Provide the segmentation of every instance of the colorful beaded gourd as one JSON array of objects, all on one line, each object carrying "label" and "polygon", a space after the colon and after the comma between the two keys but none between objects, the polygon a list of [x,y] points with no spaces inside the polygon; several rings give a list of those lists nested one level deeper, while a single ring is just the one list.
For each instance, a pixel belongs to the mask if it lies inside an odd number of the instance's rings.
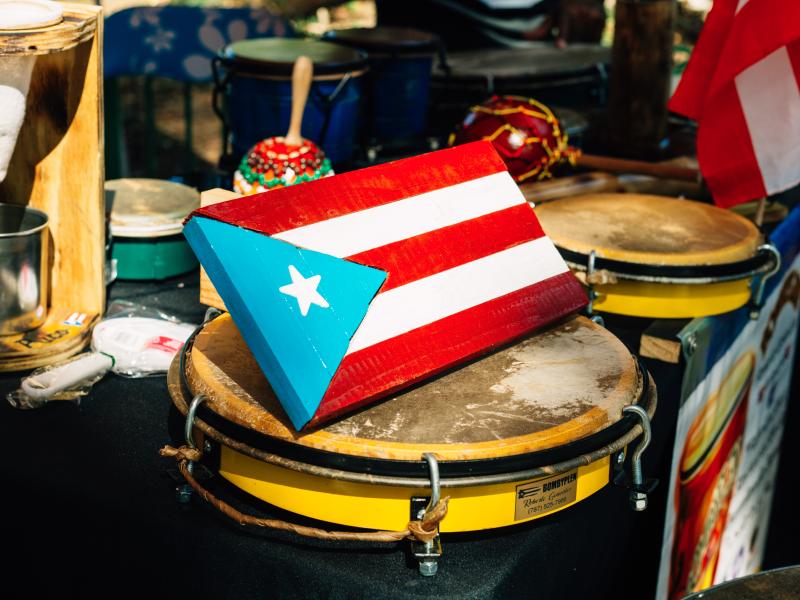
[{"label": "colorful beaded gourd", "polygon": [[318,179],[335,174],[323,150],[311,141],[304,139],[300,146],[286,145],[284,137],[271,137],[258,142],[242,160],[234,176],[234,191],[243,195],[249,195]]},{"label": "colorful beaded gourd", "polygon": [[576,155],[568,146],[568,136],[560,127],[558,120],[549,108],[533,99],[513,96],[494,96],[480,105],[474,106],[458,128],[449,138],[449,146],[480,140],[490,141],[506,164],[510,173],[518,183],[531,178],[544,179],[552,176],[550,169],[564,158],[573,163]]}]

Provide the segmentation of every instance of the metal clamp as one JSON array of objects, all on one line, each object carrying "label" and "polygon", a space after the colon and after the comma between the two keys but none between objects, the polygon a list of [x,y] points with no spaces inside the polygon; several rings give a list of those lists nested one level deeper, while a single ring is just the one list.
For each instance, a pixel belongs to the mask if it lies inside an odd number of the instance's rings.
[{"label": "metal clamp", "polygon": [[755,288],[752,293],[750,307],[750,315],[751,319],[757,319],[763,304],[763,295],[766,282],[780,271],[782,262],[782,258],[780,253],[772,243],[760,245],[757,252],[767,252],[772,254],[774,263],[772,268],[757,279],[754,283]]},{"label": "metal clamp", "polygon": [[205,310],[203,321],[203,325],[213,320],[219,316],[224,312],[214,307],[209,307]]},{"label": "metal clamp", "polygon": [[588,299],[588,303],[586,309],[587,316],[594,322],[599,325],[604,327],[604,319],[599,315],[594,314],[594,303],[599,297],[599,293],[595,291],[593,282],[591,283],[592,276],[596,270],[596,265],[595,265],[597,256],[596,252],[593,248],[588,255],[586,271],[586,283]]},{"label": "metal clamp", "polygon": [[629,489],[629,497],[630,507],[635,511],[640,512],[645,510],[648,505],[648,495],[654,490],[658,483],[657,479],[645,479],[643,475],[641,460],[642,455],[650,443],[652,435],[650,421],[648,414],[641,406],[635,405],[623,407],[623,414],[633,414],[639,419],[642,430],[642,436],[641,440],[631,455],[631,476],[629,480],[622,471],[614,482]]},{"label": "metal clamp", "polygon": [[[192,400],[187,411],[184,427],[184,438],[187,446],[194,450],[198,449],[193,436],[194,424],[197,410],[202,403],[207,399],[203,394],[198,394]],[[179,503],[185,504],[189,502],[192,496],[193,490],[189,483],[184,483],[177,488],[177,498]],[[190,474],[194,472],[194,461],[188,461],[187,468]]]},{"label": "metal clamp", "polygon": [[[427,499],[417,497],[411,498],[411,519],[422,520],[425,514],[433,509],[438,503],[441,497],[439,467],[437,459],[432,453],[424,453],[423,457],[428,464],[431,495],[425,506],[420,505]],[[438,570],[438,560],[442,554],[441,537],[437,534],[434,539],[424,542],[416,540],[411,540],[411,553],[419,561],[419,573],[423,576],[434,576]]]}]

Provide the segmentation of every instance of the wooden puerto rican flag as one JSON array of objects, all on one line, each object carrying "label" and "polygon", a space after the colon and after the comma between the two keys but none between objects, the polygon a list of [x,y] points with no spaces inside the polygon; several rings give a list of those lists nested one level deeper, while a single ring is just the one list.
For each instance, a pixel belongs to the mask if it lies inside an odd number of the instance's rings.
[{"label": "wooden puerto rican flag", "polygon": [[550,240],[543,233],[535,215],[489,142],[478,142],[202,208],[191,215],[183,230],[295,427],[299,429],[342,414],[486,352],[584,307],[587,297]]},{"label": "wooden puerto rican flag", "polygon": [[800,43],[800,0],[715,0],[686,70],[668,108],[698,121],[697,151],[699,166],[717,204],[727,207],[788,189],[800,182]]}]

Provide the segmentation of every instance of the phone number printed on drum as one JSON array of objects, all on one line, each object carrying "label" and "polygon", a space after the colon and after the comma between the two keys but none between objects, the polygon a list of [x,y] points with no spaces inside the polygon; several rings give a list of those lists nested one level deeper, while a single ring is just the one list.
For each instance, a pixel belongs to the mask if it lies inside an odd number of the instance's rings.
[{"label": "phone number printed on drum", "polygon": [[516,486],[515,501],[515,520],[528,519],[542,513],[548,512],[564,506],[575,501],[577,493],[577,469],[548,478],[522,484]]}]

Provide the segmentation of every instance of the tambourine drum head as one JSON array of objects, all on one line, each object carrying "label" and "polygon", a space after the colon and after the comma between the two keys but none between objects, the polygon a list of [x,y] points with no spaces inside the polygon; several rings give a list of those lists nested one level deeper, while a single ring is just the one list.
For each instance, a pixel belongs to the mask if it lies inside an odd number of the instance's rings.
[{"label": "tambourine drum head", "polygon": [[[520,458],[523,466],[507,467],[515,472],[529,466],[528,457],[549,453],[572,452],[571,459],[581,455],[580,445],[622,424],[622,408],[638,401],[648,387],[634,359],[618,339],[586,318],[576,317],[440,377],[315,431],[298,433],[292,427],[229,315],[224,315],[207,324],[195,340],[184,365],[189,394],[205,394],[205,410],[220,423],[233,423],[237,429],[278,444],[277,454],[348,470],[366,469],[376,473],[408,475],[407,469],[424,480],[428,471],[419,467],[423,452],[435,453],[445,478],[457,468],[468,474],[489,468],[496,473]],[[279,507],[322,520],[362,527],[388,529],[403,528],[409,517],[409,497],[430,495],[427,490],[331,479],[280,468],[221,445],[220,474],[244,490]],[[566,474],[570,483],[561,502],[528,512],[517,501],[517,488],[531,480],[448,488],[452,500],[443,531],[462,531],[498,527],[536,518],[574,504],[602,488],[609,482],[609,458],[607,454]],[[179,409],[186,412],[177,394],[175,368],[170,375],[170,389]]]},{"label": "tambourine drum head", "polygon": [[[566,258],[575,263],[577,254],[582,267],[586,265],[590,251],[595,251],[597,257],[626,263],[634,274],[637,265],[699,268],[740,262],[753,258],[761,241],[760,232],[750,221],[734,213],[703,203],[666,197],[634,194],[588,194],[541,204],[535,210],[545,232],[563,252],[572,253]],[[723,282],[689,283],[649,282],[628,280],[623,277],[616,284],[596,286],[596,290],[600,295],[595,305],[598,310],[634,316],[664,318],[681,318],[705,316],[735,310],[750,299],[749,278]]]},{"label": "tambourine drum head", "polygon": [[142,178],[125,178],[106,181],[104,186],[107,212],[110,213],[109,226],[112,243],[112,257],[116,262],[117,278],[125,280],[160,280],[196,269],[199,262],[183,236],[183,220],[194,210],[200,207],[200,195],[196,190],[185,185],[170,181]]}]

